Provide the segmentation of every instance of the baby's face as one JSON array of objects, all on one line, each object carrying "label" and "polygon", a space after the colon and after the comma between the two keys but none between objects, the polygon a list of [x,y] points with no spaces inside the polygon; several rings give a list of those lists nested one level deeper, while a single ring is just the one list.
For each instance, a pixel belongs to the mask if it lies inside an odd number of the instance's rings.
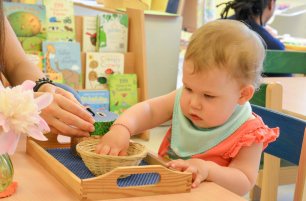
[{"label": "baby's face", "polygon": [[210,128],[214,127],[219,126],[225,123],[234,111],[238,103],[239,98],[241,97],[241,91],[239,86],[237,82],[229,77],[227,72],[223,70],[217,68],[209,71],[193,73],[193,63],[191,62],[185,61],[183,69],[183,84],[184,84],[181,98],[180,102],[183,114],[192,121],[195,126],[202,128]]}]

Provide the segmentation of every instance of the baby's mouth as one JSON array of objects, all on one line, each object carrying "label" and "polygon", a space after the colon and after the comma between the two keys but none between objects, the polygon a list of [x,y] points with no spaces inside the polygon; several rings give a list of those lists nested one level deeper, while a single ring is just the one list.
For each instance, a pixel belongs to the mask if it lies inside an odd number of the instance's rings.
[{"label": "baby's mouth", "polygon": [[203,119],[202,118],[194,114],[190,114],[190,116],[191,120],[195,121],[199,121]]}]

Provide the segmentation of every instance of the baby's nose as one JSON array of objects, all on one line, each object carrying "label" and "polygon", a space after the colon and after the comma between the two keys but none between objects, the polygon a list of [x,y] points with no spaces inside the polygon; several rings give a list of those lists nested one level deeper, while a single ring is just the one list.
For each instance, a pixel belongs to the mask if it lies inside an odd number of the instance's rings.
[{"label": "baby's nose", "polygon": [[201,109],[202,107],[200,97],[196,96],[194,96],[191,98],[190,105],[191,107],[195,109]]}]

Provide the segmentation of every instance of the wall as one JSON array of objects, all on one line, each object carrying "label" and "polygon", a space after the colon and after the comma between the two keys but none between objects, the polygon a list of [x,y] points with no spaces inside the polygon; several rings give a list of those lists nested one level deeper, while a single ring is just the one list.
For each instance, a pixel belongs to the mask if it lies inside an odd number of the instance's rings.
[{"label": "wall", "polygon": [[148,97],[150,98],[162,95],[176,89],[176,81],[178,69],[179,51],[180,38],[182,23],[182,17],[178,16],[169,16],[157,15],[145,14],[145,24],[146,46],[147,55],[148,87]]}]

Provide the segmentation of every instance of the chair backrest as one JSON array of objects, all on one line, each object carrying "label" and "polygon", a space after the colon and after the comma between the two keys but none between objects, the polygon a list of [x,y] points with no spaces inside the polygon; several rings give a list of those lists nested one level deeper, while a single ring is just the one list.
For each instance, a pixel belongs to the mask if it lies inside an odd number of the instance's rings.
[{"label": "chair backrest", "polygon": [[286,115],[260,106],[252,105],[252,108],[255,113],[258,114],[269,127],[280,127],[280,135],[278,139],[274,142],[269,145],[263,152],[268,153],[279,158],[284,159],[293,163],[299,165],[298,170],[298,175],[296,183],[295,192],[295,196],[294,201],[302,201],[303,192],[305,186],[306,170],[306,140],[303,139],[306,134],[306,121],[301,119]]},{"label": "chair backrest", "polygon": [[255,93],[253,97],[250,101],[251,104],[257,105],[275,110],[279,110],[280,111],[282,107],[282,86],[278,83],[262,83],[260,87]]},{"label": "chair backrest", "polygon": [[273,50],[266,50],[266,55],[264,63],[264,67],[263,72],[266,73],[272,73],[291,74],[306,74],[306,52],[298,51],[293,51]]},{"label": "chair backrest", "polygon": [[299,165],[299,162],[302,145],[303,140],[304,136],[304,132],[306,127],[306,121],[275,111],[260,106],[252,105],[253,112],[261,116],[266,125],[270,127],[280,127],[280,135],[276,141],[272,143],[266,148],[264,152],[278,157],[284,159],[297,165]]}]

